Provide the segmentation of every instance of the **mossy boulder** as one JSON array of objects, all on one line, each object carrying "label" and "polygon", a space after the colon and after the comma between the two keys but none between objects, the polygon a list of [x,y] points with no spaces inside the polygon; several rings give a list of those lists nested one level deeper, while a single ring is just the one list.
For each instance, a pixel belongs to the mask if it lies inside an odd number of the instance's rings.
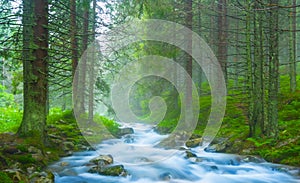
[{"label": "mossy boulder", "polygon": [[90,162],[95,164],[96,165],[102,166],[109,165],[113,163],[113,157],[110,155],[101,155],[97,157],[90,160]]},{"label": "mossy boulder", "polygon": [[124,177],[128,175],[128,171],[125,169],[123,165],[116,165],[112,166],[108,166],[102,167],[96,166],[91,168],[88,172],[91,173],[97,173],[102,175],[111,176],[124,176]]},{"label": "mossy boulder", "polygon": [[184,157],[188,158],[197,157],[197,155],[192,152],[188,150],[186,151],[184,152],[186,152],[186,156]]},{"label": "mossy boulder", "polygon": [[186,142],[185,145],[190,148],[196,147],[200,145],[202,142],[202,138],[194,138],[196,139],[191,139]]},{"label": "mossy boulder", "polygon": [[131,134],[135,133],[134,132],[133,128],[119,128],[115,135],[115,136],[119,138],[126,135]]}]

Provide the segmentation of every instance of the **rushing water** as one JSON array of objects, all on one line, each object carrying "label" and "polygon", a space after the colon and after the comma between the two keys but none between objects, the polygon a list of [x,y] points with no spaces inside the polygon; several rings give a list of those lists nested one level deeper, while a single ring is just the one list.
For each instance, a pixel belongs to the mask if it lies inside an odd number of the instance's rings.
[{"label": "rushing water", "polygon": [[[167,136],[157,134],[153,131],[151,126],[147,126],[142,124],[136,124],[132,127],[136,130],[134,134],[126,136],[121,139],[113,139],[102,142],[97,148],[97,151],[88,151],[76,153],[72,156],[63,158],[58,162],[49,167],[56,170],[55,182],[60,183],[127,183],[131,182],[138,183],[157,183],[162,182],[185,183],[189,182],[204,183],[300,183],[299,177],[291,176],[292,170],[288,173],[284,171],[279,171],[283,166],[265,162],[257,163],[243,161],[242,157],[235,155],[216,153],[209,153],[204,151],[199,148],[194,148],[190,150],[198,157],[187,159],[185,151],[170,150],[154,147],[158,143]],[[130,175],[126,177],[122,177],[104,176],[97,174],[88,173],[89,168],[87,164],[91,159],[100,155],[112,154],[114,160],[114,164],[122,164]],[[65,166],[60,165],[64,162]]]}]

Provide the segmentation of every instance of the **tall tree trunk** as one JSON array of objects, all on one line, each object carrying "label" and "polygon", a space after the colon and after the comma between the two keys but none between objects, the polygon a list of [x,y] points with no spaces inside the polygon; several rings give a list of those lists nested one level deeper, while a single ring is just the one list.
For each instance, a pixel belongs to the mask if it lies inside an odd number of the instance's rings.
[{"label": "tall tree trunk", "polygon": [[289,39],[289,66],[290,84],[290,91],[295,93],[297,85],[296,78],[296,38],[296,0],[291,0],[288,2],[294,6],[290,12],[289,21],[290,30]]},{"label": "tall tree trunk", "polygon": [[[271,137],[275,137],[276,138],[278,134],[278,101],[279,79],[279,52],[278,45],[279,41],[278,30],[278,7],[274,7],[269,10],[269,71],[268,96],[268,122],[266,128],[266,134]],[[268,2],[272,5],[278,5],[278,0],[271,0]]]},{"label": "tall tree trunk", "polygon": [[78,105],[79,101],[79,86],[78,88],[79,80],[79,74],[75,74],[78,63],[78,46],[77,35],[77,31],[76,12],[77,14],[76,7],[76,0],[70,0],[70,39],[71,43],[72,59],[72,76],[73,84],[72,82],[73,92],[73,98],[75,105]]},{"label": "tall tree trunk", "polygon": [[94,110],[94,86],[95,82],[94,69],[96,56],[96,48],[95,50],[96,45],[94,41],[95,41],[95,37],[96,23],[95,25],[96,19],[96,0],[93,0],[93,9],[92,13],[93,17],[93,22],[92,31],[93,39],[92,43],[93,43],[91,51],[91,60],[89,60],[90,65],[89,74],[89,97],[88,114],[88,120],[91,124],[93,122]]},{"label": "tall tree trunk", "polygon": [[88,30],[89,26],[89,8],[90,6],[89,1],[84,1],[83,4],[84,11],[83,14],[83,28],[82,47],[82,56],[79,64],[80,64],[79,76],[80,78],[78,79],[80,83],[78,83],[79,88],[78,86],[79,91],[77,92],[79,96],[77,97],[79,98],[78,109],[79,113],[84,113],[85,111],[85,101],[86,81],[86,77],[87,71],[86,73],[87,65],[87,54],[85,51],[87,50],[89,34]]},{"label": "tall tree trunk", "polygon": [[260,127],[264,134],[265,132],[265,124],[266,118],[265,111],[266,105],[265,82],[266,82],[265,79],[264,75],[265,69],[264,70],[265,60],[266,60],[264,54],[264,34],[263,25],[264,21],[262,17],[262,15],[257,15],[258,20],[259,18],[259,23],[258,28],[259,38],[260,38],[257,44],[259,44],[257,46],[259,47],[257,51],[258,51],[259,55],[258,62],[258,70],[257,72],[259,76],[258,77],[260,82],[257,83],[257,87],[261,88],[259,90],[260,100],[261,98],[260,104],[262,104],[262,106],[260,106],[261,114],[260,118],[257,120],[262,120],[258,123],[260,123]]},{"label": "tall tree trunk", "polygon": [[227,12],[227,0],[218,0],[218,47],[217,55],[218,61],[219,61],[222,68],[223,73],[226,81],[227,81],[227,60],[228,44],[227,40],[228,35],[227,33],[228,29]]},{"label": "tall tree trunk", "polygon": [[[253,107],[252,111],[250,111],[252,114],[252,118],[250,123],[251,125],[250,130],[251,128],[251,136],[256,137],[257,137],[261,136],[264,132],[264,98],[263,77],[262,78],[263,70],[263,59],[261,56],[263,51],[261,46],[259,45],[261,44],[260,39],[263,39],[262,34],[262,21],[261,14],[258,13],[260,12],[252,12],[254,13],[253,18],[254,16],[253,22],[254,30],[253,34],[254,60],[252,77],[253,79],[253,90],[251,102]],[[254,9],[259,9],[257,1],[254,5]]]},{"label": "tall tree trunk", "polygon": [[21,136],[27,136],[36,138],[37,143],[45,143],[45,131],[47,111],[47,104],[48,82],[47,83],[48,68],[48,0],[23,0],[23,17],[22,21],[23,27],[23,53],[22,57],[23,63],[24,91],[24,109],[22,123],[18,130],[18,134]]},{"label": "tall tree trunk", "polygon": [[70,0],[70,37],[71,41],[72,59],[72,75],[74,80],[74,77],[75,73],[78,63],[78,52],[77,39],[76,37],[77,33],[76,16],[76,0]]},{"label": "tall tree trunk", "polygon": [[[240,71],[239,65],[240,59],[239,52],[240,54],[239,47],[239,42],[240,38],[239,34],[240,34],[238,31],[240,26],[239,25],[240,20],[236,20],[235,23],[236,30],[235,37],[235,54],[236,54],[234,58],[233,57],[234,65],[234,72],[235,70],[234,79],[234,86],[237,87],[238,87],[239,69]],[[236,13],[236,17],[240,16],[239,15],[239,11],[237,8]]]},{"label": "tall tree trunk", "polygon": [[[192,8],[193,0],[186,0],[185,5],[185,13],[186,11],[185,23],[186,27],[192,30],[193,15]],[[192,96],[192,80],[188,79],[187,78],[186,85],[186,105],[188,110],[189,108],[190,106],[191,108]],[[192,77],[192,72],[193,66],[192,68],[193,59],[191,55],[190,54],[186,54],[186,70],[190,77]],[[191,52],[192,50],[192,35],[184,35],[186,36],[186,40],[190,40],[187,43],[187,50]]]},{"label": "tall tree trunk", "polygon": [[247,9],[246,20],[246,51],[247,71],[247,81],[248,101],[248,106],[249,104],[248,113],[249,122],[250,132],[250,136],[254,136],[255,132],[255,121],[253,117],[254,107],[254,102],[255,104],[253,90],[254,90],[253,81],[253,68],[251,51],[251,47],[252,43],[251,42],[251,13],[252,7],[249,5]]},{"label": "tall tree trunk", "polygon": [[[195,80],[198,84],[198,89],[197,89],[199,97],[201,94],[201,86],[203,78],[203,73],[202,68],[198,66],[199,67],[195,67],[200,69],[197,69],[197,72]],[[198,27],[198,35],[201,36],[202,32],[201,25],[202,27],[202,17],[201,13],[202,9],[201,6],[202,0],[198,0]]]}]

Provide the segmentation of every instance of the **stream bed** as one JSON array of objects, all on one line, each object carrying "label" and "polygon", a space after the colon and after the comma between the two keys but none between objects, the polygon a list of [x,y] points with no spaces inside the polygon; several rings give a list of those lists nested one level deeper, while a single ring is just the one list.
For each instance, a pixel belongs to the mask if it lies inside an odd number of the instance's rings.
[{"label": "stream bed", "polygon": [[[269,163],[261,159],[248,156],[242,156],[227,154],[205,152],[201,147],[193,148],[188,150],[193,156],[187,157],[187,150],[181,150],[158,148],[155,145],[168,136],[155,133],[152,126],[141,124],[135,124],[131,127],[134,129],[134,134],[124,136],[120,139],[112,139],[104,141],[97,146],[96,150],[80,152],[75,153],[71,156],[63,158],[49,166],[49,170],[54,171],[56,183],[161,183],[167,182],[176,183],[188,183],[192,182],[199,183],[300,183],[299,177],[294,175],[299,174],[299,168],[289,168],[288,166]],[[95,173],[88,173],[90,168],[89,163],[90,160],[101,155],[109,155],[113,156],[114,165],[123,165],[128,172],[128,176],[124,177],[120,176],[106,176]]]}]

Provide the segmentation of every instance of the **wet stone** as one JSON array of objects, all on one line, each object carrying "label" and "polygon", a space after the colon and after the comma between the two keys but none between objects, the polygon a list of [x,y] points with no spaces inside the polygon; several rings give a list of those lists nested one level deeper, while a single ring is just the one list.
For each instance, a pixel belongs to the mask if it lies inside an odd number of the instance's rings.
[{"label": "wet stone", "polygon": [[165,181],[169,181],[172,177],[170,173],[168,172],[161,174],[159,177],[160,180]]},{"label": "wet stone", "polygon": [[101,155],[97,157],[90,160],[90,162],[91,162],[97,165],[102,164],[104,165],[102,166],[112,164],[113,162],[113,157],[110,155]]},{"label": "wet stone", "polygon": [[186,152],[186,156],[184,157],[188,158],[197,157],[197,155],[188,150]]},{"label": "wet stone", "polygon": [[199,146],[202,142],[202,138],[195,138],[197,139],[192,139],[187,141],[186,144],[187,147],[191,148]]},{"label": "wet stone", "polygon": [[124,177],[128,175],[128,173],[126,169],[125,169],[123,165],[114,165],[116,166],[111,166],[103,167],[95,166],[91,168],[88,172],[91,173],[97,173],[102,175],[111,176],[124,176]]},{"label": "wet stone", "polygon": [[117,133],[116,135],[117,137],[121,137],[125,135],[131,134],[135,133],[134,132],[133,128],[120,128]]}]

